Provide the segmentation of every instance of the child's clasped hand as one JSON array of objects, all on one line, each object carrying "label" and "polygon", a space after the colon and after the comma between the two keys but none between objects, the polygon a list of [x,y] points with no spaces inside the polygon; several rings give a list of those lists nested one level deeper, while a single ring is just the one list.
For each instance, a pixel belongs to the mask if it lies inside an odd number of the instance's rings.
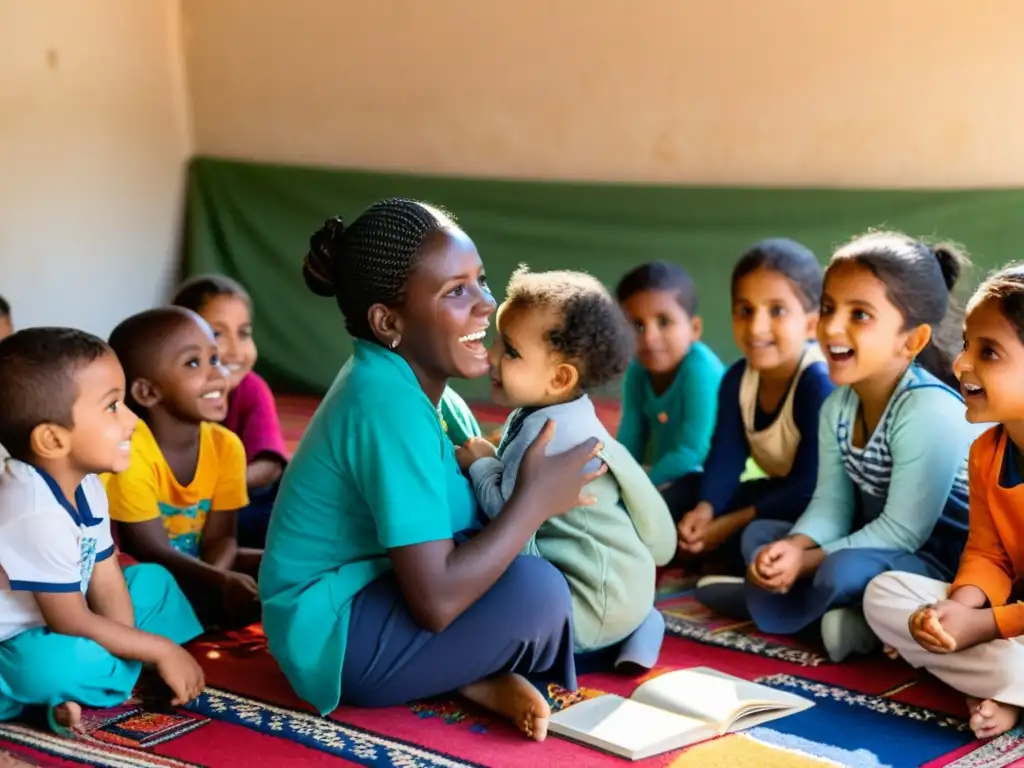
[{"label": "child's clasped hand", "polygon": [[696,507],[685,514],[677,525],[678,544],[679,550],[693,554],[697,554],[704,550],[704,538],[708,528],[714,516],[714,509],[706,502],[701,502]]},{"label": "child's clasped hand", "polygon": [[943,601],[934,605],[922,606],[909,617],[909,631],[917,643],[927,650],[933,653],[949,653],[956,650],[956,640],[943,628],[939,608],[943,604],[951,601]]},{"label": "child's clasped hand", "polygon": [[799,576],[803,557],[803,550],[788,540],[780,540],[764,546],[757,554],[749,567],[748,575],[752,583],[766,590],[782,594],[787,593]]},{"label": "child's clasped hand", "polygon": [[931,605],[923,606],[913,613],[908,620],[909,630],[917,643],[932,653],[953,653],[984,642],[988,642],[998,637],[998,629],[991,609],[975,608],[952,599],[946,599]]}]

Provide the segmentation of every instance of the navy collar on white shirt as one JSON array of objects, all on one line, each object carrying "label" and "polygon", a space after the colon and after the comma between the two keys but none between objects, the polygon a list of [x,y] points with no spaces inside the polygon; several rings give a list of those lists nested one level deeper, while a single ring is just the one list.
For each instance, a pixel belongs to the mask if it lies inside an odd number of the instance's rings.
[{"label": "navy collar on white shirt", "polygon": [[79,526],[91,527],[99,524],[102,519],[94,517],[84,491],[83,484],[80,483],[75,492],[75,505],[71,504],[56,481],[48,472],[34,465],[29,465],[43,478],[56,500]]}]

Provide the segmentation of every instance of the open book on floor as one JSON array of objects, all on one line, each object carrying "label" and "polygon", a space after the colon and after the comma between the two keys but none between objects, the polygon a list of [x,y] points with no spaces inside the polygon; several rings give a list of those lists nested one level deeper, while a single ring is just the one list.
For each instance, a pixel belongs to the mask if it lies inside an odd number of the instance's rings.
[{"label": "open book on floor", "polygon": [[698,667],[665,673],[645,682],[636,688],[630,698],[607,694],[583,701],[554,714],[550,721],[549,732],[631,760],[642,759],[711,739],[724,734],[743,730],[802,711],[813,706],[813,702],[802,697],[728,675],[706,667]]}]

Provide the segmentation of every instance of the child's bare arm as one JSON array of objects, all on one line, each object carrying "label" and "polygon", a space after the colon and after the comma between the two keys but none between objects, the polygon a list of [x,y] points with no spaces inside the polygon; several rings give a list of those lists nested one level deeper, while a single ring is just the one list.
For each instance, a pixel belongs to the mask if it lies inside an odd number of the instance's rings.
[{"label": "child's bare arm", "polygon": [[794,534],[787,537],[787,540],[796,546],[802,549],[807,550],[818,548],[819,544],[815,540],[804,534]]},{"label": "child's bare arm", "polygon": [[96,614],[127,627],[135,627],[134,609],[123,573],[115,555],[96,563],[90,581],[86,597],[89,608]]},{"label": "child's bare arm", "polygon": [[91,639],[118,658],[127,659],[156,664],[180,647],[168,639],[139,630],[91,611],[81,593],[77,592],[41,592],[33,593],[44,619],[51,630],[60,634]]},{"label": "child's bare arm", "polygon": [[82,593],[76,592],[45,592],[33,593],[44,619],[51,630],[60,634],[92,640],[117,658],[134,660],[155,665],[159,673],[173,693],[172,705],[180,706],[197,697],[206,685],[201,667],[187,651],[169,639],[128,626],[100,615],[90,610]]},{"label": "child's bare arm", "polygon": [[950,594],[949,599],[958,602],[971,608],[984,608],[988,603],[988,598],[983,590],[976,586],[969,584],[954,588]]},{"label": "child's bare arm", "polygon": [[155,519],[142,522],[121,524],[122,544],[126,552],[143,561],[154,562],[167,568],[178,581],[191,587],[199,586],[222,587],[224,571],[201,560],[178,551],[171,545],[161,519]]},{"label": "child's bare arm", "polygon": [[246,474],[246,482],[249,489],[267,487],[276,482],[283,474],[283,461],[279,458],[264,454],[255,458],[247,467]]},{"label": "child's bare arm", "polygon": [[202,543],[200,555],[203,562],[222,571],[233,570],[238,553],[237,534],[237,511],[214,511],[208,515],[203,531]]}]

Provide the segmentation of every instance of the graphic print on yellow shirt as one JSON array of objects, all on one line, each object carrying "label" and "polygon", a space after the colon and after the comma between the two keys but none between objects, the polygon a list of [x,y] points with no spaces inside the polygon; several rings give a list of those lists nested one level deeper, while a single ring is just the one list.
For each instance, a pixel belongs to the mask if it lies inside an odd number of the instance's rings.
[{"label": "graphic print on yellow shirt", "polygon": [[128,469],[105,479],[112,519],[124,523],[136,523],[161,518],[171,545],[180,552],[193,556],[200,555],[203,531],[209,514],[240,509],[249,504],[246,482],[246,461],[243,445],[236,435],[220,425],[204,422],[200,428],[200,443],[195,473],[189,485],[181,485],[175,477],[147,425],[140,421],[133,436],[131,463]]},{"label": "graphic print on yellow shirt", "polygon": [[210,507],[210,499],[202,499],[198,503],[184,507],[177,507],[164,502],[157,502],[160,514],[171,545],[180,552],[194,556],[199,557],[201,535]]}]

